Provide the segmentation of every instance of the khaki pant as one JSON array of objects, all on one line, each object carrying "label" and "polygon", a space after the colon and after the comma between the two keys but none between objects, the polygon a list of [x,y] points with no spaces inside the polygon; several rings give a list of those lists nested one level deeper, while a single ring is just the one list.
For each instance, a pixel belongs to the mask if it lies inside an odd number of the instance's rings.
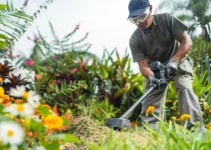
[{"label": "khaki pant", "polygon": [[[188,128],[194,125],[198,120],[201,124],[201,130],[205,130],[202,117],[201,110],[198,99],[194,92],[192,88],[193,76],[193,68],[192,61],[189,57],[185,57],[180,63],[178,68],[178,72],[176,76],[172,79],[174,82],[174,86],[176,90],[178,98],[178,108],[181,115],[184,114],[190,114],[191,118],[187,125]],[[155,106],[155,110],[154,111],[155,115],[159,116],[163,116],[160,114],[163,114],[162,110],[164,109],[161,107],[165,105],[166,96],[168,87],[161,89],[154,89],[147,97],[143,102],[142,105],[141,118],[144,125],[147,121],[149,123],[149,127],[156,128],[156,122],[158,121],[156,118],[151,115],[146,116],[146,110],[150,105]],[[145,83],[145,91],[147,91],[150,86],[150,84],[148,80],[146,80]],[[184,125],[184,122],[181,123]]]}]

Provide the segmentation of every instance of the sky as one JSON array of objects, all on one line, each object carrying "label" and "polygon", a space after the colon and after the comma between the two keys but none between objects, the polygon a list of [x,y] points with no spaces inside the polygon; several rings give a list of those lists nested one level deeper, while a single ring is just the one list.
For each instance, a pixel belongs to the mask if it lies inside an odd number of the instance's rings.
[{"label": "sky", "polygon": [[[51,22],[57,34],[61,38],[74,29],[76,25],[80,24],[80,28],[77,32],[73,37],[73,41],[76,41],[83,37],[88,31],[89,35],[86,42],[90,42],[92,46],[89,51],[95,54],[99,57],[102,57],[104,49],[105,48],[110,52],[116,47],[119,53],[123,58],[126,48],[131,57],[129,46],[129,39],[131,35],[136,28],[136,26],[132,24],[127,20],[128,14],[128,6],[129,0],[54,0],[53,4],[50,4],[47,10],[43,10],[36,20],[32,24],[32,26],[27,29],[27,31],[15,45],[14,50],[15,55],[20,53],[28,58],[34,43],[30,41],[26,37],[33,37],[34,33],[37,33],[37,28],[41,31],[42,35],[50,38],[51,34],[49,26],[49,21]],[[28,5],[25,10],[28,14],[32,14],[38,9],[39,5],[45,2],[45,0],[29,0]],[[21,7],[25,0],[16,0],[12,2],[16,8]],[[155,9],[161,0],[149,0]],[[137,69],[136,65],[133,64],[133,68]]]}]

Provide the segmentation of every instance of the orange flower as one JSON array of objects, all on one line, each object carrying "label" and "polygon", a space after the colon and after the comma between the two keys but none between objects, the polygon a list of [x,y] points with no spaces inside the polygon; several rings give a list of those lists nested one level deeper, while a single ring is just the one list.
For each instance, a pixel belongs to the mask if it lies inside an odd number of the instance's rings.
[{"label": "orange flower", "polygon": [[149,106],[146,111],[146,115],[150,114],[151,113],[155,110],[155,107],[153,106]]},{"label": "orange flower", "polygon": [[16,105],[17,104],[20,104],[24,102],[22,101],[24,100],[19,99],[15,100]]},{"label": "orange flower", "polygon": [[11,97],[10,98],[9,100],[12,102],[15,102],[15,99]]},{"label": "orange flower", "polygon": [[9,95],[5,95],[5,94],[0,97],[7,100],[11,99],[10,98]]},{"label": "orange flower", "polygon": [[132,121],[131,124],[132,127],[139,126],[140,126],[141,122],[140,124],[140,121]]},{"label": "orange flower", "polygon": [[34,133],[33,137],[35,138],[38,138],[38,134],[35,130]]},{"label": "orange flower", "polygon": [[1,76],[0,78],[0,82],[3,82],[3,78]]},{"label": "orange flower", "polygon": [[32,137],[33,133],[34,132],[30,131],[26,134],[30,137]]},{"label": "orange flower", "polygon": [[59,116],[58,109],[57,111],[57,106],[56,103],[52,109],[53,112],[58,116]]},{"label": "orange flower", "polygon": [[182,120],[190,119],[191,115],[190,117],[190,114],[184,114],[179,118]]}]

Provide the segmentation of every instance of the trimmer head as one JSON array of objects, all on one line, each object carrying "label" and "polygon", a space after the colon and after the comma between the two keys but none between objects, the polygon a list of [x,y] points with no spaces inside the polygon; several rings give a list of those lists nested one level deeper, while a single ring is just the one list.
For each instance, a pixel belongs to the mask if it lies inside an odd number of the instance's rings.
[{"label": "trimmer head", "polygon": [[118,118],[109,118],[108,120],[107,118],[106,125],[107,126],[111,128],[118,129],[123,128],[127,128],[131,127],[130,121],[126,119]]}]

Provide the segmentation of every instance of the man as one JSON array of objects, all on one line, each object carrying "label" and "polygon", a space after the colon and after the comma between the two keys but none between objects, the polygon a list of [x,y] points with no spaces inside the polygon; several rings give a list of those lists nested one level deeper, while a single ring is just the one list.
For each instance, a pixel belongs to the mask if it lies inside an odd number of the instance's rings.
[{"label": "man", "polygon": [[[197,97],[194,93],[192,88],[193,74],[193,67],[192,60],[186,55],[190,49],[192,45],[192,41],[186,30],[187,30],[187,26],[170,14],[167,13],[152,15],[152,7],[148,0],[131,0],[129,4],[129,15],[128,19],[137,26],[137,28],[130,38],[130,47],[132,54],[134,62],[138,62],[139,67],[141,72],[146,79],[145,84],[145,91],[147,91],[152,83],[157,85],[162,84],[160,80],[155,77],[153,72],[148,65],[154,61],[159,61],[166,66],[172,81],[174,82],[174,86],[176,90],[178,98],[178,106],[180,115],[185,114],[190,114],[191,117],[188,123],[188,128],[196,124],[198,120],[201,124],[200,129],[203,130],[205,129],[203,123],[200,106]],[[149,122],[149,127],[156,128],[157,119],[151,115],[146,116],[146,109],[151,105],[155,106],[154,113],[158,116],[160,116],[162,109],[162,107],[165,103],[166,95],[167,91],[167,87],[162,87],[153,90],[147,97],[142,104],[141,118],[143,123]]]}]

